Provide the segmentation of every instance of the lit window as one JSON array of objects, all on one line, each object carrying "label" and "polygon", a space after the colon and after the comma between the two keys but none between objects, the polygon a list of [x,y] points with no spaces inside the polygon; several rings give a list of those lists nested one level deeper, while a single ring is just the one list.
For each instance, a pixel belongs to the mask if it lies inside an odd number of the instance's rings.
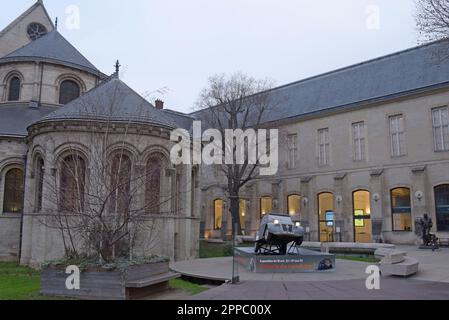
[{"label": "lit window", "polygon": [[24,190],[23,185],[23,171],[19,169],[12,169],[7,172],[5,176],[4,195],[4,204],[3,211],[7,213],[22,213],[23,207],[23,194]]},{"label": "lit window", "polygon": [[330,129],[327,128],[318,130],[318,162],[320,166],[324,166],[329,165],[330,161],[330,145],[329,130]]},{"label": "lit window", "polygon": [[365,127],[365,123],[363,122],[358,122],[360,123],[355,123],[352,125],[353,137],[353,160],[356,161],[365,161],[366,159],[366,144]]},{"label": "lit window", "polygon": [[393,231],[412,231],[412,226],[411,203],[411,194],[409,188],[396,188],[391,191],[391,199],[393,222]]},{"label": "lit window", "polygon": [[299,195],[292,195],[288,196],[288,210],[290,215],[295,216],[296,214],[296,216],[300,214],[301,198]]},{"label": "lit window", "polygon": [[248,215],[247,208],[247,201],[241,198],[239,208],[240,215],[240,219],[241,229],[244,230],[245,228],[247,213]]},{"label": "lit window", "polygon": [[397,115],[389,118],[390,122],[390,127],[391,149],[391,153],[392,157],[398,157],[406,155],[405,136],[405,128],[403,115]]},{"label": "lit window", "polygon": [[221,230],[222,226],[223,216],[223,200],[219,199],[218,199],[214,201],[214,230]]},{"label": "lit window", "polygon": [[448,107],[437,108],[432,110],[433,123],[434,137],[435,147],[435,151],[449,151],[449,122]]},{"label": "lit window", "polygon": [[449,232],[449,184],[444,184],[434,188],[435,196],[436,214],[437,220],[437,230],[440,232]]},{"label": "lit window", "polygon": [[271,197],[263,197],[262,196],[260,205],[261,207],[261,217],[265,216],[266,214],[270,214],[272,213],[273,205],[273,198]]}]

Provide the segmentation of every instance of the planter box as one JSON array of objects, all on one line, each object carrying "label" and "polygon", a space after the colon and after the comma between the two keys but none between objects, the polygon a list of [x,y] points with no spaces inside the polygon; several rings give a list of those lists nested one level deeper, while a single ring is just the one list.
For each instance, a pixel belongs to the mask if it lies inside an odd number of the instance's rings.
[{"label": "planter box", "polygon": [[100,269],[88,269],[81,272],[80,279],[80,290],[68,290],[66,287],[66,280],[68,276],[65,272],[65,268],[49,266],[43,269],[41,277],[41,293],[46,296],[67,297],[83,299],[118,300],[123,300],[139,298],[157,292],[167,289],[169,280],[180,276],[169,271],[169,262],[161,262],[129,267],[125,269],[108,270]]}]

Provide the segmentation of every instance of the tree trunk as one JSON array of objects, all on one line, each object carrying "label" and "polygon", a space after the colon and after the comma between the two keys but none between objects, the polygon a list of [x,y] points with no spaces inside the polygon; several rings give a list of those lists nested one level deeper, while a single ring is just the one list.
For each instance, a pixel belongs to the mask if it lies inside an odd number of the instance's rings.
[{"label": "tree trunk", "polygon": [[240,199],[237,192],[236,194],[231,195],[230,200],[230,209],[232,220],[232,228],[233,234],[237,235],[241,235],[242,231],[240,221]]}]

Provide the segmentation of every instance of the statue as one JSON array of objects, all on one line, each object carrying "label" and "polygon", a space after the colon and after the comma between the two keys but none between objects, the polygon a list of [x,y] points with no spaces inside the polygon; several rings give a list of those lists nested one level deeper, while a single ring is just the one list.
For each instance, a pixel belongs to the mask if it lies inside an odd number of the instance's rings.
[{"label": "statue", "polygon": [[431,230],[433,226],[433,222],[431,218],[427,215],[429,214],[424,214],[424,217],[420,219],[419,223],[421,227],[422,238],[423,242],[423,246],[427,248],[430,247],[434,250],[438,249],[438,239],[435,234],[431,234]]}]

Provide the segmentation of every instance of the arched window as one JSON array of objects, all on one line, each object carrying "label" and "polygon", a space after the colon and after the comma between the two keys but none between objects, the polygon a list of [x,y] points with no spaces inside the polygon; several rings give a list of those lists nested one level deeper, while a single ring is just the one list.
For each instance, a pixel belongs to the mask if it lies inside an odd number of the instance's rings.
[{"label": "arched window", "polygon": [[437,224],[437,228],[439,232],[445,232],[449,231],[449,184],[444,185],[436,186],[434,191],[435,193],[436,212]]},{"label": "arched window", "polygon": [[245,230],[246,226],[246,219],[248,214],[247,209],[248,211],[248,201],[244,199],[240,199],[239,208],[240,217],[240,221],[241,229],[244,230]]},{"label": "arched window", "polygon": [[325,192],[327,193],[322,193],[318,195],[319,222],[320,242],[333,242],[334,240],[335,213],[334,208],[334,194]]},{"label": "arched window", "polygon": [[9,80],[8,87],[8,101],[18,101],[20,100],[21,82],[20,78],[16,76],[14,76]]},{"label": "arched window", "polygon": [[24,179],[23,171],[19,169],[15,168],[10,170],[5,174],[4,197],[4,203],[3,212],[8,213],[22,213],[23,209],[23,205]]},{"label": "arched window", "polygon": [[62,104],[66,104],[74,100],[80,96],[80,88],[78,84],[75,81],[71,80],[66,80],[61,83],[60,87],[59,98],[59,103]]},{"label": "arched window", "polygon": [[218,199],[214,201],[214,230],[221,230],[222,226],[223,216],[223,200],[219,199]]},{"label": "arched window", "polygon": [[126,155],[122,153],[119,153],[113,156],[110,170],[111,178],[111,191],[110,211],[114,213],[126,215],[129,213],[130,205],[130,193],[131,171],[132,166],[130,158]]},{"label": "arched window", "polygon": [[261,218],[267,214],[271,214],[273,210],[273,198],[270,196],[264,196],[266,197],[262,197],[260,201],[260,206],[261,212],[260,210]]},{"label": "arched window", "polygon": [[411,203],[411,192],[409,188],[397,188],[392,190],[391,191],[391,201],[392,211],[393,227],[393,231],[412,231],[412,226]]},{"label": "arched window", "polygon": [[163,157],[157,154],[150,157],[147,163],[146,168],[146,199],[145,208],[152,214],[156,214],[160,213],[161,197],[161,179],[163,168]]},{"label": "arched window", "polygon": [[291,216],[298,216],[300,215],[301,205],[301,198],[300,196],[296,194],[293,194],[288,196],[288,211]]},{"label": "arched window", "polygon": [[70,155],[64,158],[61,166],[60,185],[60,204],[61,210],[71,213],[77,213],[83,210],[84,206],[85,179],[86,171],[86,166],[83,158],[78,155]]},{"label": "arched window", "polygon": [[35,172],[36,192],[36,196],[35,211],[37,212],[41,211],[42,207],[43,190],[44,176],[44,160],[39,155],[36,160],[35,167]]}]

